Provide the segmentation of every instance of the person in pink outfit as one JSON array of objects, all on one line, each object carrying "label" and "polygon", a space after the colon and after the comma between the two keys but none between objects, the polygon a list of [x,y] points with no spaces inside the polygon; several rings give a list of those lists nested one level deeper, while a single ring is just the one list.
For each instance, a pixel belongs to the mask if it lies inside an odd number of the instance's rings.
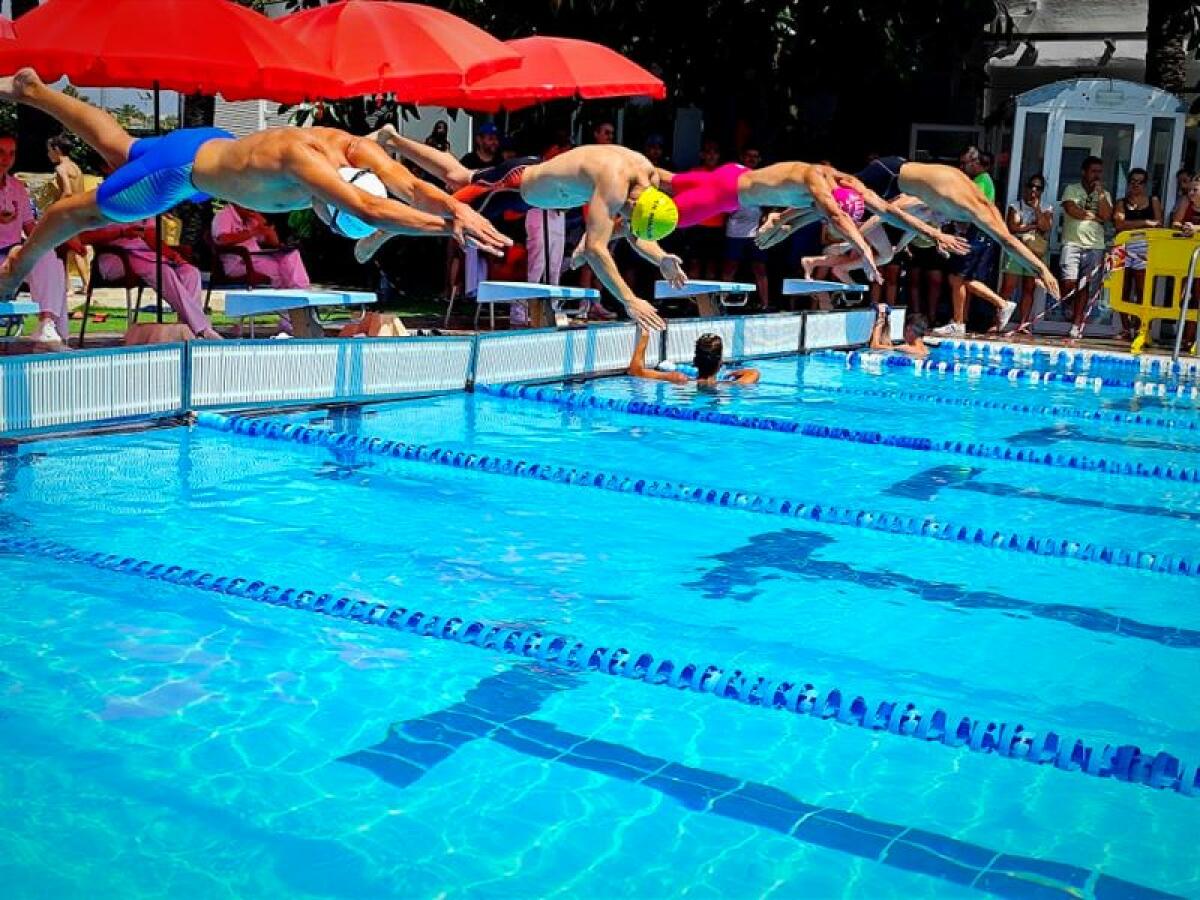
[{"label": "person in pink outfit", "polygon": [[[221,208],[214,217],[211,231],[214,242],[219,246],[241,246],[252,253],[255,273],[269,278],[271,287],[304,289],[310,287],[310,280],[299,251],[294,249],[282,247],[275,229],[262,214],[229,202]],[[231,256],[222,258],[226,274],[234,278],[246,275],[242,261]]]},{"label": "person in pink outfit", "polygon": [[[203,310],[200,272],[196,267],[189,264],[171,247],[163,246],[162,286],[163,298],[197,337],[208,339],[221,339],[221,335],[213,329]],[[85,244],[117,246],[128,251],[132,270],[146,285],[154,287],[156,283],[155,237],[153,219],[139,222],[112,225],[82,233],[80,237]],[[123,272],[122,262],[114,256],[101,254],[99,260],[100,274],[107,279],[121,278]]]},{"label": "person in pink outfit", "polygon": [[[69,322],[67,316],[67,287],[65,267],[57,255],[49,253],[39,259],[26,278],[32,298],[39,306],[39,323],[32,340],[44,343],[63,343],[69,335]],[[33,202],[24,184],[10,173],[16,155],[16,139],[4,134],[0,139],[0,260],[4,259],[13,247],[22,243],[35,224],[37,216]]]}]

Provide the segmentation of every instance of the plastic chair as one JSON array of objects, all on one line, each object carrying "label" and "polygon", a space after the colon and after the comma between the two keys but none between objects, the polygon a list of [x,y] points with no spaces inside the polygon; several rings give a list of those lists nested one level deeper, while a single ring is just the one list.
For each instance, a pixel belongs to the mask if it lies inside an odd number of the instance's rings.
[{"label": "plastic chair", "polygon": [[[79,347],[83,348],[93,295],[95,287],[124,287],[126,296],[127,321],[131,325],[136,323],[142,300],[145,284],[133,270],[131,262],[131,251],[119,246],[104,244],[95,244],[88,287],[86,292],[79,338]],[[110,256],[119,259],[122,265],[122,274],[116,278],[106,280],[100,271],[100,261],[103,256]],[[132,291],[136,288],[137,292],[135,301]]]},{"label": "plastic chair", "polygon": [[[205,293],[204,309],[206,313],[211,313],[211,293],[216,288],[224,289],[233,288],[249,290],[270,284],[270,278],[262,273],[256,272],[253,263],[254,252],[244,247],[236,245],[223,246],[216,243],[211,234],[206,232],[205,239],[211,253],[212,265]],[[246,274],[237,276],[229,275],[226,269],[226,260],[239,260]]]}]

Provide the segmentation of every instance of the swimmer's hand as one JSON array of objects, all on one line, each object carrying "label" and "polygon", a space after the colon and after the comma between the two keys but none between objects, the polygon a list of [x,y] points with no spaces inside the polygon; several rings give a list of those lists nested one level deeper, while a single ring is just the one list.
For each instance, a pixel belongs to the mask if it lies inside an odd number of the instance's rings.
[{"label": "swimmer's hand", "polygon": [[455,241],[462,247],[473,246],[483,252],[499,257],[504,256],[505,249],[513,244],[512,240],[499,232],[488,220],[464,203],[455,203],[449,224]]},{"label": "swimmer's hand", "polygon": [[688,281],[682,260],[678,255],[666,254],[659,263],[660,271],[664,279],[675,289],[682,289]]},{"label": "swimmer's hand", "polygon": [[637,297],[633,297],[624,303],[626,310],[632,319],[642,328],[648,331],[663,331],[666,327],[666,323],[650,303]]},{"label": "swimmer's hand", "polygon": [[970,251],[970,245],[963,237],[942,232],[936,240],[938,252],[947,257],[951,254],[960,255],[967,255]]},{"label": "swimmer's hand", "polygon": [[786,218],[783,212],[772,212],[766,218],[755,234],[755,245],[761,249],[767,249],[778,244],[793,234],[794,228]]}]

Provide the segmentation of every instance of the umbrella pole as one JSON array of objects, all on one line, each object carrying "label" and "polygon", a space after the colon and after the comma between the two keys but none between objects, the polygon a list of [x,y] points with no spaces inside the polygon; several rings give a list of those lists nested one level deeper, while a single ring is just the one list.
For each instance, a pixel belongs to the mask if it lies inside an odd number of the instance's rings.
[{"label": "umbrella pole", "polygon": [[[163,236],[162,217],[161,213],[155,215],[156,259],[156,292],[157,302],[156,319],[158,324],[162,324],[163,320],[163,253],[162,246]],[[156,136],[161,134],[160,105],[160,93],[159,84],[156,79],[153,83],[154,96],[153,101],[154,131]]]}]

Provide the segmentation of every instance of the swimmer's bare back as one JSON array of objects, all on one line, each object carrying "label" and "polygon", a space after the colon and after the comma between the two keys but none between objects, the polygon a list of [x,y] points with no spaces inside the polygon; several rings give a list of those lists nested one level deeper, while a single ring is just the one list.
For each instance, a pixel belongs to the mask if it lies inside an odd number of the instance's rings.
[{"label": "swimmer's bare back", "polygon": [[203,144],[197,152],[192,173],[192,182],[200,191],[262,212],[281,212],[309,207],[313,200],[313,191],[295,175],[297,164],[304,159],[324,159],[332,169],[353,165],[354,146],[363,139],[336,129],[279,127],[269,129],[234,140],[216,139]]},{"label": "swimmer's bare back", "polygon": [[548,161],[529,167],[525,172],[521,187],[522,198],[532,206],[548,209],[568,209],[583,206],[591,200],[599,185],[620,183],[625,186],[625,195],[632,188],[658,184],[657,172],[648,159],[640,153],[618,145],[585,145],[565,152]]}]

